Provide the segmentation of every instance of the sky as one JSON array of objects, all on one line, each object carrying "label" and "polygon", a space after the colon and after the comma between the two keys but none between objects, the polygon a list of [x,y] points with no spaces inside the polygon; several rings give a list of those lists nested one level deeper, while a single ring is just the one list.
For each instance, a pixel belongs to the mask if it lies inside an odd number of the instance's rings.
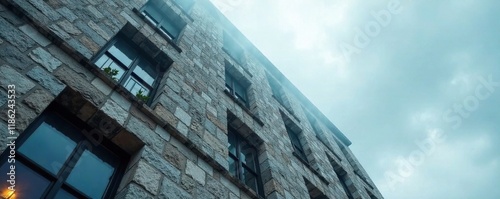
[{"label": "sky", "polygon": [[255,46],[339,128],[353,143],[350,147],[386,199],[468,199],[472,198],[491,199],[500,199],[500,26],[500,1],[490,0],[444,0],[440,1],[384,0],[363,1],[359,0],[211,0]]}]

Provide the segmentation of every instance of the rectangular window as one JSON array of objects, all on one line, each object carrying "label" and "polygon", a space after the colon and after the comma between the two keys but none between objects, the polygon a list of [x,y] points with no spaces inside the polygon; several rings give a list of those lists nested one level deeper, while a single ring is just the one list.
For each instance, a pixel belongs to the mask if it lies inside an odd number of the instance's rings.
[{"label": "rectangular window", "polygon": [[334,170],[334,171],[338,178],[340,183],[341,183],[342,187],[348,198],[349,199],[353,199],[352,193],[350,192],[347,184],[346,183],[348,176],[348,174],[343,167],[339,164],[331,157],[327,154],[326,154],[328,159]]},{"label": "rectangular window", "polygon": [[174,40],[178,37],[181,31],[186,24],[177,14],[173,12],[169,6],[162,0],[149,0],[146,4],[141,10],[141,12],[152,25],[153,26],[162,32],[171,39]]},{"label": "rectangular window", "polygon": [[232,58],[238,63],[241,65],[244,63],[244,51],[242,47],[229,33],[225,32],[224,31],[223,40],[223,50]]},{"label": "rectangular window", "polygon": [[225,82],[226,90],[232,95],[246,107],[248,107],[247,89],[248,88],[244,86],[236,79],[229,73],[228,73],[226,69],[225,76]]},{"label": "rectangular window", "polygon": [[281,87],[276,80],[272,77],[268,75],[267,77],[271,88],[272,93],[274,97],[278,102],[284,106],[284,102],[282,93],[283,91]]},{"label": "rectangular window", "polygon": [[[115,193],[124,171],[128,157],[124,156],[125,152],[112,149],[106,141],[97,146],[93,145],[80,130],[82,126],[65,120],[69,118],[52,112],[48,112],[43,114],[27,128],[25,132],[16,140],[15,175],[16,184],[14,192],[10,193],[2,192],[2,198],[111,198]],[[9,150],[5,150],[0,159],[0,172],[4,174],[11,172]],[[2,175],[0,183],[1,191],[6,190],[11,185],[7,181],[8,175]]]},{"label": "rectangular window", "polygon": [[306,116],[315,134],[315,135],[319,137],[320,136],[320,132],[321,132],[318,125],[317,120],[308,112],[304,109],[306,114]]},{"label": "rectangular window", "polygon": [[308,162],[303,146],[300,141],[298,133],[292,130],[289,126],[285,124],[286,130],[290,139],[295,152],[298,156],[301,159],[305,162],[307,163]]},{"label": "rectangular window", "polygon": [[107,75],[124,87],[139,99],[147,103],[154,92],[154,89],[163,71],[160,67],[158,63],[151,59],[149,59],[144,54],[137,50],[137,47],[120,36],[112,40],[98,58],[96,58],[95,65],[105,72],[106,76]]},{"label": "rectangular window", "polygon": [[228,159],[230,168],[229,170],[231,175],[241,180],[245,184],[252,189],[257,193],[262,196],[264,195],[262,185],[260,178],[260,174],[257,149],[251,145],[241,136],[237,133],[235,129],[229,127],[228,136],[228,141],[229,157]]}]

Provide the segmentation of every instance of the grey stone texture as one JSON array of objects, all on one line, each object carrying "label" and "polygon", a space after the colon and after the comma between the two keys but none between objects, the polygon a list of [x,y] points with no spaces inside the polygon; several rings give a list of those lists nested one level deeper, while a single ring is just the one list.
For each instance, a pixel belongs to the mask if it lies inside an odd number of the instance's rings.
[{"label": "grey stone texture", "polygon": [[[126,172],[114,198],[310,198],[306,180],[319,192],[330,198],[347,198],[332,165],[342,166],[346,173],[350,192],[356,198],[370,198],[368,191],[377,198],[384,198],[349,149],[350,141],[321,113],[207,0],[197,0],[190,10],[182,10],[174,0],[163,0],[185,25],[176,39],[172,41],[154,27],[150,26],[140,12],[147,0],[130,1],[126,0],[51,0],[47,1],[29,0],[14,0],[0,2],[0,96],[0,112],[6,112],[6,97],[7,85],[15,83],[17,97],[17,131],[21,133],[52,102],[61,104],[83,121],[94,127],[103,120],[111,122],[113,128],[102,130],[105,137],[131,155]],[[156,91],[150,104],[143,103],[117,83],[106,78],[102,71],[94,65],[93,61],[103,48],[119,33],[138,46],[137,50],[168,68],[159,77],[155,85]],[[258,150],[258,162],[264,195],[260,196],[238,179],[229,175],[228,152],[228,125],[233,128]],[[248,106],[243,105],[225,91],[225,76],[226,70],[247,88]],[[237,62],[223,50],[224,32],[228,32],[244,47],[243,62]],[[302,162],[293,154],[294,150],[287,134],[285,124],[297,130],[309,163]],[[267,74],[278,78],[285,107],[273,97]],[[5,114],[0,114],[0,128],[5,130],[8,119]],[[307,112],[311,113],[318,121],[313,128],[306,117]],[[0,140],[3,144],[6,137],[2,133]],[[16,9],[14,13],[6,8]]]}]

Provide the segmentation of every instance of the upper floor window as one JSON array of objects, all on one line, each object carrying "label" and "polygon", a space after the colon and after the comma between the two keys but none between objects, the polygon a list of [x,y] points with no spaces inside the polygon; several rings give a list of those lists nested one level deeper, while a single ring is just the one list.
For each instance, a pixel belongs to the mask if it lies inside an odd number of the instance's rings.
[{"label": "upper floor window", "polygon": [[96,59],[95,64],[97,66],[116,81],[141,100],[147,102],[154,92],[154,89],[158,81],[157,81],[161,76],[162,70],[158,63],[150,59],[136,49],[139,49],[131,43],[124,40],[124,37],[118,37],[112,40],[111,40],[104,52]]},{"label": "upper floor window", "polygon": [[347,198],[352,199],[354,198],[346,182],[348,179],[348,174],[343,167],[339,164],[331,157],[327,154],[326,154],[328,159],[334,170],[334,171],[338,178],[341,184],[343,189],[347,196]]},{"label": "upper floor window", "polygon": [[[122,177],[128,158],[123,151],[117,151],[106,141],[97,146],[92,144],[80,131],[81,125],[67,121],[68,118],[52,112],[43,114],[28,127],[25,131],[16,141],[15,153],[15,159],[8,156],[13,152],[6,149],[0,158],[0,172],[4,174],[15,171],[15,192],[6,193],[7,188],[11,185],[6,178],[13,179],[8,175],[2,175],[0,184],[3,198],[108,198],[113,197]],[[15,164],[15,170],[11,167]]]},{"label": "upper floor window", "polygon": [[269,75],[268,74],[267,78],[269,82],[271,89],[272,93],[274,97],[280,104],[284,105],[283,95],[282,94],[283,90],[276,80],[274,78]]},{"label": "upper floor window", "polygon": [[242,64],[243,64],[244,60],[244,51],[242,47],[229,33],[225,32],[224,31],[223,40],[223,50],[237,62],[237,63]]},{"label": "upper floor window", "polygon": [[286,130],[287,132],[295,152],[298,157],[302,160],[307,163],[308,162],[307,157],[299,138],[299,132],[292,130],[290,126],[285,124]]},{"label": "upper floor window", "polygon": [[[177,39],[182,29],[186,24],[164,1],[160,0],[149,0],[146,4],[141,10],[141,12],[152,25],[156,28],[162,32],[171,39],[173,40]],[[180,0],[178,1],[184,1]]]},{"label": "upper floor window", "polygon": [[258,157],[257,149],[251,145],[231,127],[229,127],[228,138],[229,146],[228,144],[229,154],[229,171],[231,175],[241,180],[245,184],[252,189],[257,193],[262,196],[264,195],[260,175]]},{"label": "upper floor window", "polygon": [[226,90],[244,105],[244,106],[248,106],[247,89],[247,87],[243,86],[237,79],[226,70],[225,75],[225,82]]}]

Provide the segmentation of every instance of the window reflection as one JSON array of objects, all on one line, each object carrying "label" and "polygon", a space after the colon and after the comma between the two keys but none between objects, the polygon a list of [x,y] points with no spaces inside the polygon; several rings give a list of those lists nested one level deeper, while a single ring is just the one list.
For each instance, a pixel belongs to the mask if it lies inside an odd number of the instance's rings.
[{"label": "window reflection", "polygon": [[[16,172],[15,178],[16,182],[15,191],[15,198],[40,198],[49,185],[50,181],[27,167],[27,166],[20,161],[16,161],[15,166],[15,174]],[[10,173],[10,163],[5,162],[0,168],[0,171],[2,175],[0,183],[1,190],[8,190],[10,183],[6,181],[9,176],[4,174]],[[10,193],[1,193],[4,194],[12,194]]]},{"label": "window reflection", "polygon": [[30,159],[49,171],[53,174],[57,174],[61,168],[68,158],[71,153],[76,147],[76,142],[72,140],[60,132],[54,127],[50,125],[45,122],[43,122],[33,133],[30,137],[30,139],[26,140],[19,149],[18,151]]},{"label": "window reflection", "polygon": [[110,181],[114,171],[114,167],[108,163],[102,160],[94,154],[86,150],[85,150],[73,169],[67,179],[66,182],[79,190],[84,193],[94,198],[101,198],[106,190],[107,186]]}]

